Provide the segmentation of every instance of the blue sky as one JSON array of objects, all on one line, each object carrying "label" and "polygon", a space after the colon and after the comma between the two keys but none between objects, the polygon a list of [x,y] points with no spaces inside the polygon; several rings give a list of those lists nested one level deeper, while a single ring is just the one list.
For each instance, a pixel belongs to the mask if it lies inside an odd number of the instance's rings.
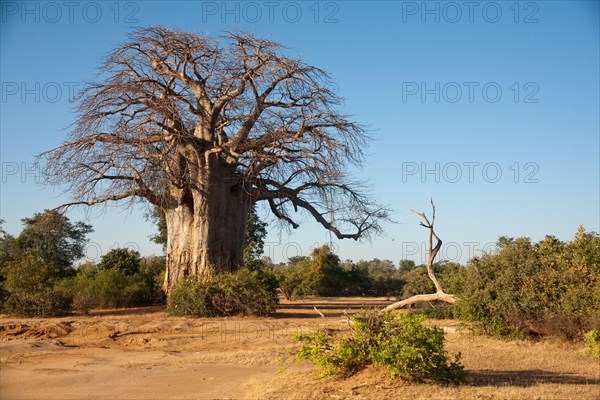
[{"label": "blue sky", "polygon": [[[371,182],[375,198],[394,209],[396,224],[386,225],[385,235],[368,242],[334,241],[334,247],[342,259],[409,258],[422,263],[426,233],[410,209],[428,210],[430,196],[438,206],[437,231],[446,244],[442,254],[446,259],[463,261],[495,242],[499,235],[528,236],[537,241],[548,233],[568,241],[580,224],[594,231],[600,230],[599,23],[598,1],[488,2],[412,2],[408,1],[258,2],[145,1],[133,2],[1,2],[1,173],[0,214],[8,231],[16,235],[21,229],[21,219],[46,208],[53,208],[68,200],[58,188],[44,188],[40,172],[31,164],[36,154],[60,144],[74,116],[70,93],[92,80],[104,54],[125,39],[125,34],[140,27],[158,24],[215,36],[229,30],[249,31],[282,43],[308,63],[329,71],[338,86],[338,93],[347,99],[342,110],[369,127],[374,140],[367,150],[367,162],[356,175]],[[144,208],[107,207],[90,210],[71,210],[67,216],[75,220],[86,220],[94,226],[87,258],[94,259],[116,245],[136,248],[143,254],[160,254],[161,248],[148,240],[155,228],[144,219]],[[308,221],[290,234],[272,228],[267,239],[267,253],[278,262],[297,254],[307,255],[313,246],[329,242],[330,235],[314,222]]]}]

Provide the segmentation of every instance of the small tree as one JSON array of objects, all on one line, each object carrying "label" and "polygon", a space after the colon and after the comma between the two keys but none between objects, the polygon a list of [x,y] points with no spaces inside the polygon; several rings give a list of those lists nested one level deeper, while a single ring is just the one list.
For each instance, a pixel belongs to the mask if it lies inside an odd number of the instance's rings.
[{"label": "small tree", "polygon": [[4,238],[4,245],[10,242],[10,255],[3,254],[2,259],[9,258],[3,266],[5,298],[3,308],[6,312],[19,315],[34,316],[50,316],[59,315],[68,310],[70,303],[70,298],[57,287],[58,282],[63,278],[74,275],[76,271],[71,268],[73,262],[83,256],[88,233],[92,231],[90,226],[81,222],[73,223],[66,217],[54,211],[46,211],[42,213],[37,213],[31,218],[23,219],[25,227],[14,241]]},{"label": "small tree", "polygon": [[281,264],[275,267],[275,271],[278,282],[278,288],[287,300],[290,300],[295,297],[302,297],[312,290],[309,286],[311,285],[310,281],[310,258],[303,256],[295,256],[289,258],[287,264]]},{"label": "small tree", "polygon": [[65,216],[55,210],[46,210],[42,213],[35,213],[33,217],[23,219],[24,229],[16,239],[15,244],[17,253],[20,257],[30,255],[37,259],[42,264],[56,268],[57,276],[65,276],[74,274],[71,267],[74,262],[84,256],[85,248],[88,241],[87,235],[93,231],[91,226],[82,222],[73,223]]},{"label": "small tree", "polygon": [[102,256],[98,265],[98,270],[116,270],[122,272],[127,275],[132,275],[139,272],[141,260],[139,252],[125,248],[117,248],[109,251],[109,252]]},{"label": "small tree", "polygon": [[339,257],[331,251],[329,246],[325,245],[313,250],[311,254],[311,260],[307,286],[311,288],[315,295],[322,296],[332,296],[341,295],[347,285],[347,281],[348,277],[345,271],[341,267]]},{"label": "small tree", "polygon": [[261,259],[264,249],[264,241],[267,234],[266,228],[268,224],[260,220],[255,207],[252,207],[249,212],[246,224],[244,242],[244,261],[245,265],[253,269],[256,264],[261,264]]}]

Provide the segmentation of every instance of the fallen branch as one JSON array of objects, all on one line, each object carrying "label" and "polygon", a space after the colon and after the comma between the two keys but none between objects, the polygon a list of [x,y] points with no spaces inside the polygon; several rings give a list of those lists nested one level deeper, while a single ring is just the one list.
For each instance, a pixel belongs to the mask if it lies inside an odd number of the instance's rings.
[{"label": "fallen branch", "polygon": [[451,304],[455,303],[458,299],[457,297],[451,294],[447,294],[443,292],[437,292],[432,294],[423,294],[411,296],[410,298],[394,303],[386,307],[384,311],[388,312],[406,306],[418,303],[433,301],[443,301]]},{"label": "fallen branch", "polygon": [[324,314],[317,309],[316,307],[317,306],[313,307],[316,312],[323,318],[326,318]]}]

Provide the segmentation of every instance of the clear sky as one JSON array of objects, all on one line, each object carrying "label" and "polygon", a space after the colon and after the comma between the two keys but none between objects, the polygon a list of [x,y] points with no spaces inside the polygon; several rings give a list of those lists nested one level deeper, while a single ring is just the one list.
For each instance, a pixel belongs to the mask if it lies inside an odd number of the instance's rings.
[{"label": "clear sky", "polygon": [[[464,261],[496,241],[499,235],[528,236],[537,241],[548,233],[568,241],[581,223],[589,230],[600,231],[599,22],[598,1],[455,2],[367,1],[292,2],[278,1],[237,2],[177,1],[71,2],[1,1],[1,173],[0,215],[10,233],[19,234],[22,218],[69,200],[57,189],[43,187],[40,170],[31,165],[36,154],[60,144],[65,137],[65,129],[74,119],[71,94],[93,79],[104,54],[126,39],[125,34],[140,27],[158,24],[215,36],[231,30],[249,31],[284,44],[310,64],[327,70],[338,85],[338,93],[346,99],[343,111],[368,126],[374,139],[367,151],[367,163],[356,175],[371,182],[375,198],[394,209],[396,224],[386,225],[385,235],[368,242],[336,241],[332,244],[342,259],[407,258],[423,262],[425,234],[411,208],[428,211],[430,196],[438,207],[437,231],[446,244],[441,254],[447,259]],[[75,220],[87,220],[95,228],[87,254],[93,260],[113,247],[126,246],[138,249],[143,254],[160,254],[161,248],[148,240],[155,227],[144,219],[144,208],[109,207],[90,210],[71,210],[67,216]],[[307,255],[315,245],[329,242],[331,236],[315,222],[307,221],[291,234],[271,229],[267,239],[267,252],[276,262],[297,254]]]}]

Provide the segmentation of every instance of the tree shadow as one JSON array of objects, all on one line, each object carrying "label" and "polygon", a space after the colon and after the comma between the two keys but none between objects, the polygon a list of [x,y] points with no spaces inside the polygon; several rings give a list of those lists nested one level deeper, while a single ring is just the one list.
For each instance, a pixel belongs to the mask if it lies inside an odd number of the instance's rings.
[{"label": "tree shadow", "polygon": [[469,371],[470,377],[470,386],[506,386],[529,387],[540,384],[551,383],[567,385],[596,385],[600,384],[600,376],[590,377],[565,373],[558,373],[550,371],[536,370],[516,370],[512,371],[482,370]]},{"label": "tree shadow", "polygon": [[[161,313],[166,311],[166,305],[157,305],[155,306],[147,306],[130,308],[112,309],[96,309],[89,312],[88,316],[120,316],[137,315],[141,315]],[[79,315],[80,313],[76,314]]]},{"label": "tree shadow", "polygon": [[308,312],[289,312],[278,309],[278,311],[269,315],[271,318],[280,319],[293,319],[291,318],[298,319],[309,319],[322,318],[313,311],[312,313],[307,311]]},{"label": "tree shadow", "polygon": [[[322,318],[315,309],[324,314],[326,318],[336,318],[345,316],[346,313],[352,314],[359,310],[373,308],[374,304],[367,304],[336,302],[322,303],[318,302],[296,303],[291,303],[281,304],[277,306],[277,312],[271,315],[272,317],[279,318]],[[376,305],[375,308],[379,309],[380,305]]]}]

